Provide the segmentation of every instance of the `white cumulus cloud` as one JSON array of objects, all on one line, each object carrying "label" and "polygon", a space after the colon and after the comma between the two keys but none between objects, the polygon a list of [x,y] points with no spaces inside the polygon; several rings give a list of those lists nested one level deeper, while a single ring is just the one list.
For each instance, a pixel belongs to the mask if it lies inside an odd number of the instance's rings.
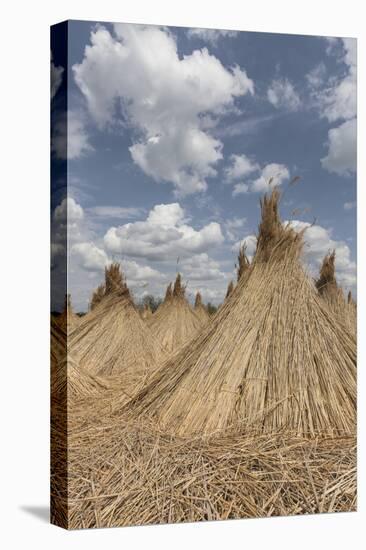
[{"label": "white cumulus cloud", "polygon": [[357,167],[357,125],[356,118],[346,121],[339,126],[329,130],[328,135],[328,153],[321,161],[322,166],[328,171],[342,176],[346,176],[355,172]]},{"label": "white cumulus cloud", "polygon": [[235,184],[233,189],[232,196],[234,197],[240,194],[245,194],[249,192],[250,190],[250,188],[248,184],[241,182],[243,183],[237,183]]},{"label": "white cumulus cloud", "polygon": [[195,254],[192,258],[183,259],[180,263],[180,269],[185,280],[194,281],[201,280],[205,281],[221,279],[225,278],[225,274],[221,271],[219,262],[216,261],[209,257],[207,253]]},{"label": "white cumulus cloud", "polygon": [[50,67],[51,75],[50,73],[51,87],[51,100],[53,99],[57,92],[62,82],[62,75],[65,69],[61,66],[57,66],[53,63],[53,59],[52,50],[51,52],[51,63]]},{"label": "white cumulus cloud", "polygon": [[55,118],[55,122],[53,128],[53,133],[51,141],[51,147],[52,151],[57,158],[71,160],[82,157],[91,152],[93,148],[89,140],[89,136],[86,130],[84,117],[81,112],[72,111],[68,111],[67,116],[67,121],[64,115]]},{"label": "white cumulus cloud", "polygon": [[269,190],[271,186],[279,186],[283,184],[290,176],[288,168],[285,165],[276,163],[270,163],[265,166],[261,171],[259,177],[254,180],[251,186],[251,191],[256,192],[264,192]]},{"label": "white cumulus cloud", "polygon": [[225,37],[230,37],[228,38],[234,37],[238,34],[237,31],[227,30],[212,29],[198,28],[190,28],[187,32],[188,38],[196,38],[209,43],[212,45],[216,45],[219,39]]},{"label": "white cumulus cloud", "polygon": [[72,222],[77,220],[81,220],[84,216],[84,212],[82,207],[72,197],[68,197],[63,199],[61,203],[55,208],[54,213],[54,220],[61,222]]},{"label": "white cumulus cloud", "polygon": [[207,189],[207,178],[216,175],[215,165],[222,157],[222,143],[211,136],[205,122],[208,113],[217,118],[233,108],[235,98],[249,93],[254,94],[254,84],[243,69],[235,66],[228,69],[205,48],[193,51],[190,55],[179,57],[174,36],[168,30],[152,26],[115,24],[113,34],[101,26],[91,33],[91,44],[86,47],[83,61],[73,66],[75,80],[86,99],[90,113],[99,127],[103,128],[114,123],[119,113],[123,113],[123,122],[136,130],[135,141],[130,148],[131,157],[139,167],[156,181],[173,183],[176,194],[182,196]]},{"label": "white cumulus cloud", "polygon": [[333,46],[327,51],[330,56],[334,53],[334,44],[342,44],[342,56],[339,60],[346,68],[345,74],[336,79],[331,79],[325,89],[319,94],[318,105],[321,116],[327,119],[330,123],[341,122],[338,126],[329,129],[327,142],[328,154],[320,160],[323,168],[330,172],[343,176],[348,176],[356,171],[357,131],[356,117],[357,113],[357,39],[345,38],[333,40],[329,43]]},{"label": "white cumulus cloud", "polygon": [[[251,192],[264,192],[270,190],[270,181],[272,187],[282,185],[290,176],[288,167],[283,164],[277,163],[268,163],[262,167],[256,162],[244,154],[239,155],[235,154],[230,156],[229,163],[224,171],[226,184],[235,182],[232,194],[234,196]],[[243,178],[249,178],[245,181],[235,181]]]},{"label": "white cumulus cloud", "polygon": [[339,120],[347,120],[356,116],[357,108],[357,44],[356,39],[341,39],[343,47],[343,55],[340,61],[346,66],[346,71],[343,76],[335,80],[331,80],[325,90],[320,94],[319,105],[322,116],[326,117],[329,122],[335,122]]},{"label": "white cumulus cloud", "polygon": [[230,163],[225,170],[225,177],[227,182],[232,182],[233,180],[243,178],[254,172],[259,170],[260,167],[258,163],[251,160],[249,157],[244,154],[239,155],[237,154],[232,154],[229,159]]},{"label": "white cumulus cloud", "polygon": [[352,209],[356,208],[356,201],[351,201],[349,202],[345,202],[344,205],[344,209],[347,211],[354,210]]},{"label": "white cumulus cloud", "polygon": [[87,242],[82,243],[77,243],[73,245],[71,249],[71,253],[76,256],[82,268],[86,269],[84,270],[97,271],[102,270],[110,261],[105,251],[97,246],[93,243]]},{"label": "white cumulus cloud", "polygon": [[321,62],[318,64],[306,74],[306,78],[309,88],[313,91],[317,90],[322,87],[324,83],[326,78],[327,70],[324,62]]},{"label": "white cumulus cloud", "polygon": [[273,80],[270,86],[267,91],[267,96],[268,100],[275,108],[280,109],[285,109],[291,111],[296,111],[300,108],[301,104],[300,98],[293,85],[287,78]]},{"label": "white cumulus cloud", "polygon": [[112,253],[135,257],[142,257],[146,259],[162,261],[167,260],[173,261],[180,257],[189,257],[195,254],[203,252],[222,243],[224,239],[220,224],[212,222],[197,230],[188,224],[183,208],[177,203],[157,205],[149,212],[146,220],[129,223],[115,227],[111,227],[104,236],[105,248]]}]

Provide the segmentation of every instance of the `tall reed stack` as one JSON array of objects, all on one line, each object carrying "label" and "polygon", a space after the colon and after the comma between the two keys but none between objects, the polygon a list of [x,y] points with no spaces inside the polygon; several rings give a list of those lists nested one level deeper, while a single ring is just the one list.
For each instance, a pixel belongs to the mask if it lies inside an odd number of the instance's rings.
[{"label": "tall reed stack", "polygon": [[175,352],[199,333],[203,325],[201,318],[197,315],[185,297],[185,289],[182,283],[180,274],[178,272],[173,289],[171,284],[168,286],[164,301],[151,318],[148,324],[156,340],[160,342],[164,349],[169,354]]},{"label": "tall reed stack", "polygon": [[240,277],[235,291],[223,305],[213,319],[191,343],[165,364],[143,391],[130,403],[129,409],[134,414],[143,414],[153,417],[162,429],[178,435],[207,434],[230,428],[246,430],[251,433],[276,433],[282,430],[305,435],[354,433],[356,418],[356,343],[354,333],[346,330],[318,293],[312,281],[304,270],[300,260],[303,244],[303,232],[297,233],[289,226],[282,223],[279,213],[279,191],[275,189],[261,200],[261,221],[258,232],[256,252],[249,269]]},{"label": "tall reed stack", "polygon": [[320,270],[319,277],[315,283],[317,289],[320,295],[327,304],[332,312],[336,315],[341,323],[345,323],[349,329],[353,331],[356,335],[356,304],[348,294],[347,302],[341,288],[338,286],[336,278],[335,269],[336,253],[334,251],[324,257]]},{"label": "tall reed stack", "polygon": [[105,293],[101,300],[81,322],[72,335],[70,342],[70,350],[75,360],[91,374],[106,377],[114,377],[120,387],[133,389],[147,379],[165,357],[163,350],[146,325],[134,305],[119,264],[114,263],[105,270]]}]

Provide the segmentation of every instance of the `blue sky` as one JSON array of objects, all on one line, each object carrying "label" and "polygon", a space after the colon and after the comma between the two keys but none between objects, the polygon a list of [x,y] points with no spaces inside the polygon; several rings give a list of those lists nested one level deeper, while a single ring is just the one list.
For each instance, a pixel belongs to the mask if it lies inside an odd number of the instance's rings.
[{"label": "blue sky", "polygon": [[[69,25],[69,43],[67,75],[68,97],[68,197],[59,192],[53,203],[53,220],[57,227],[67,211],[69,222],[69,287],[76,309],[85,310],[92,290],[102,279],[104,266],[113,259],[121,261],[129,284],[138,299],[146,292],[161,295],[178,268],[187,280],[190,298],[199,289],[206,301],[220,303],[233,273],[239,242],[246,241],[249,253],[253,252],[259,217],[259,199],[268,188],[269,178],[284,191],[281,207],[282,216],[297,228],[309,227],[305,233],[304,265],[315,275],[324,254],[336,248],[338,279],[345,289],[356,291],[356,40],[319,37],[99,23],[71,21]],[[61,89],[66,69],[53,51],[52,66],[54,103]],[[53,165],[64,162],[64,128],[59,124],[53,135]],[[294,186],[287,186],[295,175],[302,179]],[[56,245],[55,256],[61,252]]]}]

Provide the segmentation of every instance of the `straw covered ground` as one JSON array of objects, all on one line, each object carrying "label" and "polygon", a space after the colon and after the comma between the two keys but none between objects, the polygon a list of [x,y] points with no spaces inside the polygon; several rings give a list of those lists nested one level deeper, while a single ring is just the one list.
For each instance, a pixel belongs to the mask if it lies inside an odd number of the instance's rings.
[{"label": "straw covered ground", "polygon": [[356,444],[353,436],[308,438],[282,433],[260,436],[244,435],[237,431],[212,438],[189,438],[169,437],[145,421],[131,422],[121,419],[117,424],[109,419],[101,425],[75,411],[74,422],[68,440],[69,483],[68,490],[68,528],[84,528],[242,518],[356,510]]}]

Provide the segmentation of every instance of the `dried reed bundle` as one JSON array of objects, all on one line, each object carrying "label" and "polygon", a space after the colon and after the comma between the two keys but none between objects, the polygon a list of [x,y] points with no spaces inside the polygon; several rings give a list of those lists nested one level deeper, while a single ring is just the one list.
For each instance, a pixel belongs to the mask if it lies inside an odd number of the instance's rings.
[{"label": "dried reed bundle", "polygon": [[163,303],[165,303],[169,302],[172,298],[173,296],[172,283],[169,283],[166,290],[165,298]]},{"label": "dried reed bundle", "polygon": [[237,279],[237,281],[248,271],[250,267],[250,263],[248,258],[245,253],[246,249],[246,245],[244,244],[240,246],[238,257]]},{"label": "dried reed bundle", "polygon": [[93,293],[92,296],[90,304],[90,310],[93,310],[102,300],[105,295],[105,284],[101,283]]},{"label": "dried reed bundle", "polygon": [[109,266],[105,268],[105,296],[118,292],[122,293],[129,296],[129,291],[125,280],[122,273],[120,264],[116,262],[112,262]]},{"label": "dried reed bundle", "polygon": [[315,285],[319,293],[331,310],[338,318],[339,322],[345,325],[356,334],[356,309],[350,305],[349,301],[346,302],[344,294],[341,288],[338,286],[335,274],[335,266],[336,254],[334,250],[333,252],[325,256],[322,263],[318,280],[316,280]]},{"label": "dried reed bundle", "polygon": [[[106,271],[106,294],[102,301],[93,309],[72,334],[70,341],[70,349],[73,355],[80,365],[91,373],[103,376],[116,376],[120,384],[125,388],[149,376],[165,357],[163,350],[141,318],[132,302],[129,291],[120,270],[114,269],[113,274],[120,273],[109,285]],[[116,280],[118,284],[114,284]]]},{"label": "dried reed bundle", "polygon": [[234,289],[234,285],[233,281],[230,281],[227,288],[225,299],[227,299],[232,293]]},{"label": "dried reed bundle", "polygon": [[67,341],[66,332],[58,322],[58,320],[51,316],[50,335],[50,350],[51,368],[56,365],[58,361],[62,360],[66,357],[67,349]]},{"label": "dried reed bundle", "polygon": [[246,275],[241,277],[233,294],[223,305],[213,319],[188,346],[166,363],[146,388],[130,403],[129,408],[134,414],[152,415],[163,429],[181,435],[211,433],[237,423],[252,431],[272,433],[285,428],[299,434],[335,433],[354,432],[356,419],[356,344],[354,334],[344,328],[322,299],[300,263],[303,235],[282,224],[278,210],[279,193],[276,189],[261,201],[262,216],[254,259]]},{"label": "dried reed bundle", "polygon": [[109,387],[103,380],[98,377],[91,374],[86,370],[81,368],[75,360],[69,355],[57,363],[51,377],[51,392],[54,397],[62,401],[63,399],[72,400],[82,400],[86,398],[101,396]]},{"label": "dried reed bundle", "polygon": [[80,318],[74,313],[71,302],[71,294],[65,294],[64,308],[61,314],[57,320],[60,325],[62,329],[69,332],[75,329],[75,327],[80,323]]},{"label": "dried reed bundle", "polygon": [[66,332],[57,324],[51,321],[51,395],[52,400],[57,399],[60,404],[64,403],[68,400],[76,399],[80,400],[88,397],[101,395],[107,388],[106,383],[81,368],[68,352],[67,339]]},{"label": "dried reed bundle", "polygon": [[146,320],[150,318],[153,314],[149,305],[150,304],[145,304],[143,309],[141,313],[141,315],[142,319]]},{"label": "dried reed bundle", "polygon": [[357,332],[357,305],[355,301],[353,299],[351,291],[349,291],[347,299],[347,310],[349,323],[352,329],[353,329],[356,335]]},{"label": "dried reed bundle", "polygon": [[185,297],[185,289],[182,284],[180,274],[178,273],[172,292],[171,285],[168,286],[165,299],[151,318],[148,324],[156,340],[159,341],[165,351],[170,354],[192,339],[201,329],[203,325],[201,318],[195,313]]},{"label": "dried reed bundle", "polygon": [[[351,437],[309,439],[282,433],[257,437],[230,434],[208,439],[183,439],[168,437],[144,422],[133,426],[121,419],[113,424],[107,418],[104,426],[79,424],[79,428],[72,427],[68,442],[69,478],[67,508],[68,525],[70,529],[211,520],[347,511],[356,510],[356,441]],[[52,496],[60,501],[59,493]],[[71,410],[71,424],[73,427],[73,414]]]},{"label": "dried reed bundle", "polygon": [[194,310],[196,314],[202,321],[202,323],[206,323],[210,318],[209,314],[208,314],[207,310],[203,304],[202,299],[200,292],[196,293],[195,301]]}]

